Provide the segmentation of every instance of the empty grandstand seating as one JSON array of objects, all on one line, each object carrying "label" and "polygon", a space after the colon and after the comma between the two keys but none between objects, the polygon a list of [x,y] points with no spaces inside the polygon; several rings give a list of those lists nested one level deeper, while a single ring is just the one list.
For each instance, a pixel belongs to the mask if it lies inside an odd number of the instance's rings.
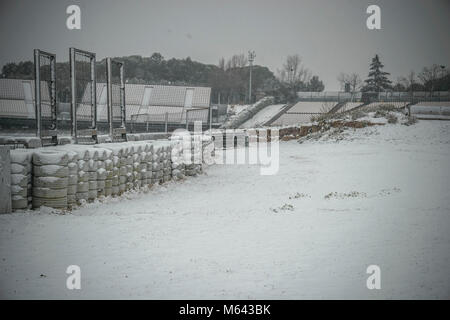
[{"label": "empty grandstand seating", "polygon": [[[187,109],[189,122],[200,120],[206,123],[208,120],[210,101],[211,88],[203,87],[169,86],[159,85],[125,84],[126,120],[134,122],[165,122],[167,112],[168,114],[168,122],[173,123],[186,123],[186,111]],[[107,121],[106,93],[106,83],[97,83],[97,116],[100,121]],[[89,112],[89,108],[82,108],[78,111],[82,114],[87,113],[86,117],[88,118]],[[187,91],[192,89],[192,99],[187,99]],[[85,95],[89,94],[88,89]],[[112,99],[117,100],[117,97]]]},{"label": "empty grandstand seating", "polygon": [[303,123],[307,123],[311,122],[311,117],[315,116],[313,115],[315,114],[299,114],[301,113],[296,114],[292,114],[284,113],[277,119],[271,123],[271,126],[282,126],[295,125]]},{"label": "empty grandstand seating", "polygon": [[436,102],[432,101],[430,102],[420,102],[414,105],[410,105],[410,110],[411,114],[419,118],[426,119],[450,119],[450,99],[449,101],[444,101]]}]

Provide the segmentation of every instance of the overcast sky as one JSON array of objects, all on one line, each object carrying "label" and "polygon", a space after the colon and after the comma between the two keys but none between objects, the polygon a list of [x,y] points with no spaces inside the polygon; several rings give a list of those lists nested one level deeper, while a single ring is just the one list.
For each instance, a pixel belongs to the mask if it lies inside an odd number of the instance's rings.
[{"label": "overcast sky", "polygon": [[[194,60],[206,63],[217,64],[220,57],[228,57],[235,53],[245,53],[250,49],[255,50],[257,55],[255,63],[269,67],[273,72],[280,68],[287,54],[299,53],[306,67],[323,80],[327,90],[338,90],[337,74],[342,71],[359,73],[365,79],[370,60],[376,52],[380,55],[393,80],[413,69],[419,71],[423,66],[435,63],[450,66],[450,0],[279,0],[275,1],[221,0],[81,0],[0,0],[0,65],[10,62],[32,60],[32,49],[37,48],[56,53],[58,61],[68,61],[68,48],[72,46],[97,53],[98,60],[108,56],[140,55],[149,56],[154,52],[161,52],[166,59],[173,57],[180,58],[190,57]],[[66,25],[66,7],[71,4],[78,4],[81,9],[81,30],[67,30]],[[371,3],[381,6],[381,30],[367,30],[366,25],[366,9]]]}]

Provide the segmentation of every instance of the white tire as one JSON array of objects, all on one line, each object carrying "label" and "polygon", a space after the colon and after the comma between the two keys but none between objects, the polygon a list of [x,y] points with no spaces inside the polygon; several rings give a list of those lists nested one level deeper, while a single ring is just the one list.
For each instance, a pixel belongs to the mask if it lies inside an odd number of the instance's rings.
[{"label": "white tire", "polygon": [[37,177],[50,177],[48,176],[57,177],[67,177],[68,175],[68,170],[67,166],[53,165],[44,165],[40,166],[34,166],[33,171],[34,169],[34,175]]},{"label": "white tire", "polygon": [[33,185],[34,187],[45,188],[50,188],[57,189],[66,188],[68,185],[68,178],[52,177],[34,177],[33,180]]},{"label": "white tire", "polygon": [[42,206],[43,206],[60,209],[67,208],[68,203],[67,202],[67,196],[59,198],[41,198],[34,196],[32,200],[33,209],[34,208],[38,208]]},{"label": "white tire", "polygon": [[98,166],[97,161],[91,159],[91,160],[88,161],[88,171],[90,171],[95,172],[98,168]]},{"label": "white tire", "polygon": [[97,190],[98,187],[96,179],[95,181],[89,181],[88,184],[89,186],[89,190]]},{"label": "white tire", "polygon": [[106,180],[98,180],[97,183],[97,190],[101,190],[105,189],[106,184],[105,181]]},{"label": "white tire", "polygon": [[11,199],[12,209],[16,210],[21,209],[27,209],[28,207],[28,199],[25,197],[20,196],[16,195],[18,196],[13,196]]},{"label": "white tire", "polygon": [[57,189],[46,188],[40,187],[33,187],[32,194],[33,194],[33,198],[35,197],[48,199],[52,199],[66,197],[67,195],[67,188]]},{"label": "white tire", "polygon": [[67,201],[68,205],[75,204],[77,202],[76,195],[77,194],[73,194],[69,195],[68,193],[67,197]]},{"label": "white tire", "polygon": [[77,185],[77,193],[87,193],[89,190],[89,183],[87,182],[78,182]]},{"label": "white tire", "polygon": [[97,198],[97,195],[98,191],[96,190],[89,190],[88,193],[88,200],[93,200]]},{"label": "white tire", "polygon": [[52,165],[67,166],[69,157],[68,156],[66,152],[50,151],[38,151],[33,154],[33,164],[37,166]]},{"label": "white tire", "polygon": [[27,187],[28,183],[28,177],[27,175],[17,174],[11,174],[11,185],[17,185],[21,187]]},{"label": "white tire", "polygon": [[78,174],[78,182],[85,182],[89,181],[89,177],[87,173],[84,171],[79,171]]},{"label": "white tire", "polygon": [[89,197],[89,196],[88,192],[84,192],[82,193],[76,193],[76,200],[78,201],[83,200],[87,201]]},{"label": "white tire", "polygon": [[76,185],[78,182],[78,175],[69,175],[68,178],[68,185]]},{"label": "white tire", "polygon": [[90,181],[97,180],[97,172],[95,171],[93,172],[89,171],[90,172],[87,172],[89,182]]},{"label": "white tire", "polygon": [[112,194],[112,188],[105,188],[105,193],[104,191],[105,195],[106,196],[111,196]]},{"label": "white tire", "polygon": [[17,185],[11,185],[11,195],[14,196],[16,195],[19,196],[26,198],[28,194],[28,188],[24,188]]},{"label": "white tire", "polygon": [[27,175],[30,171],[31,173],[31,166],[26,166],[19,164],[15,163],[11,163],[11,174],[20,174]]},{"label": "white tire", "polygon": [[69,174],[77,174],[78,170],[78,164],[74,162],[69,162],[68,165]]},{"label": "white tire", "polygon": [[97,170],[97,180],[105,180],[107,176],[107,171],[104,169],[102,168]]},{"label": "white tire", "polygon": [[31,165],[32,161],[32,152],[26,149],[15,149],[10,151],[10,155],[11,163],[14,163],[19,164],[24,166]]},{"label": "white tire", "polygon": [[67,188],[67,195],[73,195],[77,193],[78,188],[77,184],[73,185],[69,185]]},{"label": "white tire", "polygon": [[106,190],[108,187],[109,189],[112,188],[113,182],[114,181],[107,179],[109,180],[105,180],[105,186]]},{"label": "white tire", "polygon": [[89,167],[88,165],[88,161],[83,160],[79,160],[78,163],[78,171],[88,171]]}]

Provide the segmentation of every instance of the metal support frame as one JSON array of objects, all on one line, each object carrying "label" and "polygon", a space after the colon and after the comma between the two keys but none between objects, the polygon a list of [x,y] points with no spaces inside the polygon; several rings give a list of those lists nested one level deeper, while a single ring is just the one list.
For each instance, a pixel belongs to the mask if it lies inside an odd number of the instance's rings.
[{"label": "metal support frame", "polygon": [[[51,143],[57,145],[57,115],[56,92],[56,55],[51,53],[46,52],[35,48],[34,53],[34,63],[35,93],[35,105],[36,127],[36,136],[41,139],[44,139],[44,134],[48,133],[51,137]],[[48,58],[50,63],[49,65],[50,69],[50,92],[49,90],[50,100],[51,124],[48,132],[43,132],[42,125],[42,111],[41,82],[41,72],[40,68],[41,58],[42,57]]]},{"label": "metal support frame", "polygon": [[71,89],[71,109],[72,123],[71,134],[76,143],[78,143],[77,113],[76,88],[76,54],[81,55],[86,57],[90,59],[90,70],[91,102],[91,118],[92,120],[90,130],[91,130],[92,138],[96,144],[98,142],[97,135],[97,112],[96,89],[96,57],[95,53],[90,52],[71,47],[69,50],[70,60],[70,67]]},{"label": "metal support frame", "polygon": [[[120,61],[110,58],[106,58],[106,67],[107,89],[107,110],[109,126],[109,134],[111,139],[113,140],[116,133],[121,135],[121,138],[126,140],[126,119],[125,96],[125,92],[124,69],[124,63]],[[112,64],[118,65],[120,74],[120,106],[121,120],[121,124],[120,128],[116,128],[119,130],[114,130],[113,123],[114,114],[113,113],[112,90]]]}]

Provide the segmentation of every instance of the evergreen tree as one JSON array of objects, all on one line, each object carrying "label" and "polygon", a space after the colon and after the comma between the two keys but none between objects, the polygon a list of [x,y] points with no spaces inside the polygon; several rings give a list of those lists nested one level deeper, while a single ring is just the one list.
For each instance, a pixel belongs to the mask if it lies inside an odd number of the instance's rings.
[{"label": "evergreen tree", "polygon": [[391,88],[391,81],[387,77],[390,73],[382,71],[384,67],[379,58],[378,54],[376,54],[372,61],[370,65],[368,77],[365,81],[366,82],[365,91],[372,91],[379,92]]}]

